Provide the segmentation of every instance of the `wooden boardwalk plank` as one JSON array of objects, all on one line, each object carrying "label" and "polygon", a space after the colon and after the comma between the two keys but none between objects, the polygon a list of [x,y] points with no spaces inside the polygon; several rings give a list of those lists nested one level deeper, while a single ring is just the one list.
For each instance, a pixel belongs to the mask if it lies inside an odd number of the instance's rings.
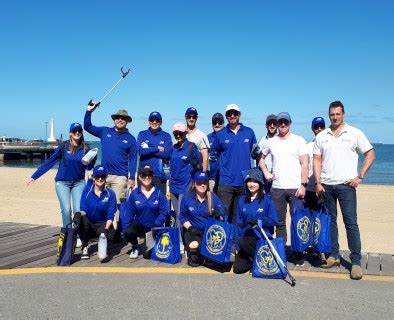
[{"label": "wooden boardwalk plank", "polygon": [[45,225],[41,225],[43,226],[36,226],[28,228],[22,228],[18,230],[0,234],[0,238],[3,238],[8,237],[14,235],[21,234],[44,228],[48,227]]},{"label": "wooden boardwalk plank", "polygon": [[394,276],[394,256],[392,255],[386,254],[382,254],[381,257],[381,275],[392,276]]},{"label": "wooden boardwalk plank", "polygon": [[55,240],[53,241],[57,241],[59,232],[52,229],[40,229],[26,235],[25,233],[23,236],[11,236],[9,240],[8,238],[1,239],[0,244],[0,251],[5,250],[10,247],[15,247],[23,245],[28,242],[37,241],[37,240],[51,238]]},{"label": "wooden boardwalk plank", "polygon": [[368,253],[367,256],[367,270],[366,274],[371,275],[380,275],[381,262],[380,261],[380,254],[374,253]]}]

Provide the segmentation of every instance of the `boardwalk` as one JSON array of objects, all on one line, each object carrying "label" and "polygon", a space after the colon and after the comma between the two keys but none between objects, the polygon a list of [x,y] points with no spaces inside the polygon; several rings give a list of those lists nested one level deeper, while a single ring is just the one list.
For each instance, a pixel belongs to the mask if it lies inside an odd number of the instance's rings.
[{"label": "boardwalk", "polygon": [[[57,240],[59,231],[59,227],[2,222],[0,225],[0,269],[34,268],[39,267],[43,268],[56,266],[56,262]],[[130,245],[118,244],[109,244],[108,251],[110,260],[105,263],[101,263],[97,257],[97,243],[93,242],[91,245],[91,258],[88,260],[80,260],[80,249],[76,249],[75,261],[71,267],[97,267],[101,268],[108,267],[142,268],[153,268],[157,267],[166,268],[190,268],[186,263],[185,257],[180,264],[172,265],[143,259],[141,256],[137,259],[133,260],[129,259]],[[389,254],[369,253],[364,253],[362,259],[362,267],[364,275],[387,276],[394,276],[394,256]],[[288,266],[289,270],[293,270],[328,273],[337,273],[348,274],[351,266],[348,251],[342,251],[341,267],[329,269],[323,269],[319,267],[319,261],[315,255],[308,254],[306,258],[305,265],[301,267],[295,267],[293,263],[288,261]],[[230,271],[229,268],[223,270],[219,266],[212,268],[220,272],[225,272]],[[288,260],[292,261],[292,256],[288,251]]]}]

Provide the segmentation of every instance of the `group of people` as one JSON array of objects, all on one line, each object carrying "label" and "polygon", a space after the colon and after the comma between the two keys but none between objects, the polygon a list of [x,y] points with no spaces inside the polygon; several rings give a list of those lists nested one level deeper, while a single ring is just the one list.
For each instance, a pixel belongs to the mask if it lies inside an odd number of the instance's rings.
[{"label": "group of people", "polygon": [[[136,258],[141,254],[148,257],[150,252],[142,252],[138,244],[138,237],[142,237],[153,228],[163,225],[172,207],[176,215],[176,222],[181,232],[182,246],[188,253],[188,263],[193,266],[206,262],[199,253],[205,223],[208,218],[214,216],[234,224],[235,232],[234,245],[235,249],[234,272],[241,273],[250,270],[257,238],[245,221],[261,220],[266,233],[287,239],[286,216],[289,207],[292,213],[296,199],[304,199],[305,206],[312,210],[317,208],[319,196],[324,194],[325,204],[331,216],[332,251],[322,266],[328,268],[339,265],[339,253],[337,219],[337,200],[340,204],[346,229],[352,267],[350,275],[352,279],[361,279],[361,242],[357,221],[356,190],[375,159],[373,147],[361,131],[344,122],[345,111],[343,105],[339,100],[329,104],[328,113],[331,125],[326,128],[324,117],[313,118],[311,127],[316,139],[307,144],[304,138],[291,132],[292,118],[288,112],[267,116],[265,125],[268,133],[258,141],[252,129],[241,122],[241,110],[237,104],[228,104],[224,115],[216,112],[212,117],[212,132],[207,135],[197,128],[198,112],[194,107],[186,108],[185,123],[175,123],[172,128],[173,137],[162,129],[162,115],[156,111],[150,113],[148,118],[149,128],[139,133],[136,140],[126,127],[133,121],[126,110],[120,110],[111,116],[114,122],[114,127],[99,127],[92,124],[91,117],[97,106],[94,102],[88,105],[84,119],[84,129],[101,140],[101,164],[94,167],[91,182],[85,186],[85,170],[93,169],[94,161],[86,165],[80,161],[90,148],[84,143],[82,125],[74,122],[70,127],[69,140],[58,146],[53,155],[32,175],[29,185],[59,161],[59,167],[55,180],[64,226],[72,227],[72,220],[77,221],[83,258],[89,258],[88,239],[103,234],[111,241],[115,239],[119,215],[119,205],[122,200],[126,201],[126,227],[123,231],[124,238],[133,245],[129,258]],[[359,172],[357,166],[358,154],[364,154],[364,161]],[[295,254],[296,264],[303,265],[303,252]],[[169,187],[170,201],[165,197]],[[252,168],[252,160],[257,165]]]}]

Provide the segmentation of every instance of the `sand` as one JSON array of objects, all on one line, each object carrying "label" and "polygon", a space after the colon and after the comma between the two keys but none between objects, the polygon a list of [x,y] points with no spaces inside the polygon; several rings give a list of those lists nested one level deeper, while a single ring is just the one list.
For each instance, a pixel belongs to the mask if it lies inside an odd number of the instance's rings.
[{"label": "sand", "polygon": [[[32,185],[27,188],[27,182],[35,169],[0,167],[0,204],[0,222],[13,222],[43,225],[61,226],[61,220],[60,209],[54,186],[54,177],[57,171],[51,170],[39,179]],[[394,186],[360,185],[357,190],[358,196],[358,220],[360,228],[362,241],[362,251],[394,254]],[[339,221],[340,249],[347,249],[347,243],[345,230],[342,221],[341,215],[339,215]]]}]

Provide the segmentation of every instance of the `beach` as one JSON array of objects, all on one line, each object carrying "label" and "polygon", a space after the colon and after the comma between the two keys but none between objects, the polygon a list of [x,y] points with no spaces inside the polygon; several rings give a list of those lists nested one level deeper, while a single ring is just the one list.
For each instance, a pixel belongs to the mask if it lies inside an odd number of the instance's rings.
[{"label": "beach", "polygon": [[[20,168],[0,167],[0,200],[1,204],[0,211],[0,222],[12,222],[44,225],[61,226],[61,219],[59,203],[55,192],[54,181],[56,170],[51,170],[39,179],[32,185],[27,188],[27,182],[35,169],[29,168]],[[362,251],[394,254],[394,216],[393,212],[394,204],[394,186],[365,185],[361,185],[357,188],[358,202],[358,221],[360,228],[362,243]],[[346,235],[340,212],[338,218],[340,241],[340,249],[347,249]]]}]

